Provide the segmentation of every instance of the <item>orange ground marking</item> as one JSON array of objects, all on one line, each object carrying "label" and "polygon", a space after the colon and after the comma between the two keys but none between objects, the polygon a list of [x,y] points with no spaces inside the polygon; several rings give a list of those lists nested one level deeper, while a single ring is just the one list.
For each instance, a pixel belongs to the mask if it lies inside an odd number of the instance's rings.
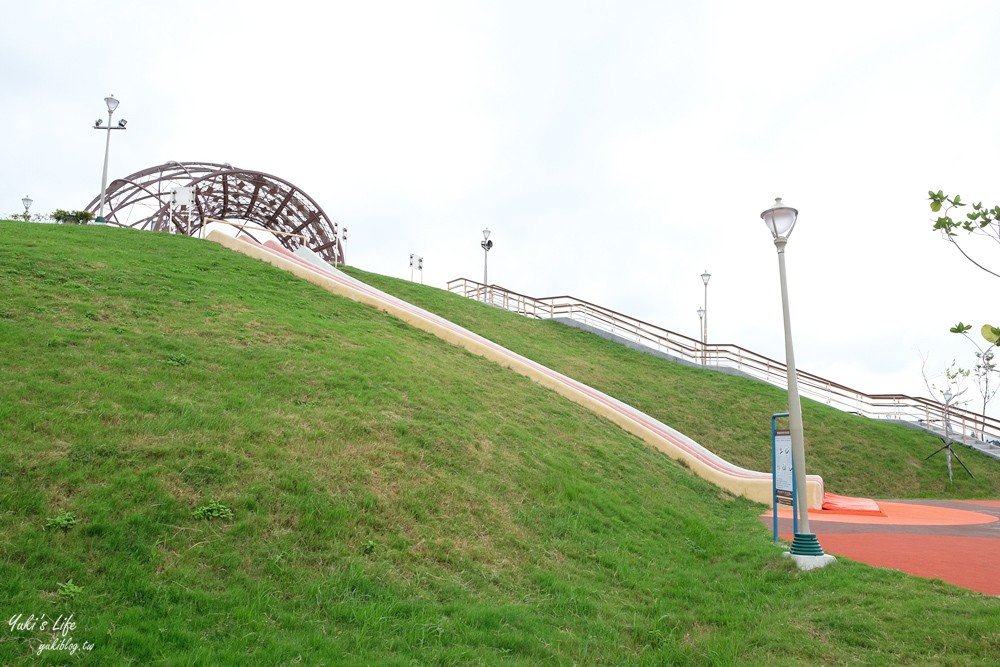
[{"label": "orange ground marking", "polygon": [[[843,514],[818,510],[809,510],[810,521],[826,521],[844,523],[874,525],[894,525],[926,526],[986,524],[999,521],[997,517],[977,512],[941,507],[879,501],[879,506],[885,517]],[[778,517],[792,519],[792,510],[786,506],[780,506]],[[771,519],[773,514],[769,511],[761,516]],[[974,501],[979,504],[985,504],[987,501]]]}]

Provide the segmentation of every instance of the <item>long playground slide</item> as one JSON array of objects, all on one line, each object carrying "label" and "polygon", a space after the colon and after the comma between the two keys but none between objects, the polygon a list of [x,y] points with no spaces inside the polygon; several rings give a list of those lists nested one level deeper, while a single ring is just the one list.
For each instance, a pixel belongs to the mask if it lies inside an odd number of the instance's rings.
[{"label": "long playground slide", "polygon": [[[644,413],[586,385],[524,357],[431,313],[367,285],[330,266],[309,250],[301,248],[294,254],[273,240],[263,244],[247,239],[235,238],[218,231],[212,231],[207,238],[228,248],[286,270],[331,292],[379,309],[412,325],[521,374],[610,420],[672,458],[682,461],[696,474],[721,488],[754,501],[770,505],[772,501],[772,477],[770,473],[748,470],[728,462],[686,436]],[[810,509],[821,509],[824,501],[823,479],[818,476],[808,476],[806,498]]]}]

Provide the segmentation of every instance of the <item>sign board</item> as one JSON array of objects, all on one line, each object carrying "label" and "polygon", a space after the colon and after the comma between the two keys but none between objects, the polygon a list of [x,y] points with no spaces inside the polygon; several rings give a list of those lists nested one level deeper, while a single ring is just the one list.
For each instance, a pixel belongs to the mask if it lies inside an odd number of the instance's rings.
[{"label": "sign board", "polygon": [[[788,413],[772,414],[772,501],[773,533],[775,544],[778,540],[778,505],[790,505],[793,510],[793,532],[798,533],[798,518],[796,513],[798,498],[795,484],[791,437],[787,424]],[[780,429],[778,419],[784,420]]]},{"label": "sign board", "polygon": [[794,480],[790,430],[782,429],[774,432],[774,483],[777,502],[783,504],[792,505]]},{"label": "sign board", "polygon": [[183,187],[179,187],[171,191],[171,204],[176,207],[185,206],[193,206],[194,202],[194,187],[188,186]]}]

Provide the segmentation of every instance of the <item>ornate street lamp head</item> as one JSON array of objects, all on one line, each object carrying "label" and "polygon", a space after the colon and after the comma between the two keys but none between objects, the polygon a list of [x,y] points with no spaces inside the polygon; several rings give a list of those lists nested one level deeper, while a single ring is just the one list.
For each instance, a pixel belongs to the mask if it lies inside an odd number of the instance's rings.
[{"label": "ornate street lamp head", "polygon": [[796,222],[798,213],[797,209],[786,206],[779,196],[772,207],[761,213],[760,217],[762,218],[775,239],[788,239]]},{"label": "ornate street lamp head", "polygon": [[700,275],[703,281],[703,282],[706,286],[709,282],[711,275],[707,272],[707,268],[704,273]]},{"label": "ornate street lamp head", "polygon": [[33,203],[33,201],[30,197],[26,195],[21,201],[26,213]]},{"label": "ornate street lamp head", "polygon": [[485,228],[483,231],[483,239],[484,241],[488,241],[491,233],[489,229]]},{"label": "ornate street lamp head", "polygon": [[108,96],[110,97],[103,98],[106,103],[109,113],[113,113],[116,109],[120,102],[112,95]]}]

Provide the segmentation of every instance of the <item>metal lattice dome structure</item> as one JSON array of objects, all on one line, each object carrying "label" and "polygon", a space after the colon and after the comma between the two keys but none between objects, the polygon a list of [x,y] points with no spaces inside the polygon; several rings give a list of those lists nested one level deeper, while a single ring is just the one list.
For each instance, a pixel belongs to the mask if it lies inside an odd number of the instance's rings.
[{"label": "metal lattice dome structure", "polygon": [[[108,185],[105,197],[106,222],[120,227],[196,235],[209,223],[220,222],[230,224],[255,240],[265,232],[270,232],[290,251],[304,245],[332,263],[344,263],[343,239],[338,226],[311,197],[287,181],[266,173],[237,168],[227,164],[170,161],[115,180]],[[102,199],[100,195],[87,206],[87,210],[97,214]]]}]

